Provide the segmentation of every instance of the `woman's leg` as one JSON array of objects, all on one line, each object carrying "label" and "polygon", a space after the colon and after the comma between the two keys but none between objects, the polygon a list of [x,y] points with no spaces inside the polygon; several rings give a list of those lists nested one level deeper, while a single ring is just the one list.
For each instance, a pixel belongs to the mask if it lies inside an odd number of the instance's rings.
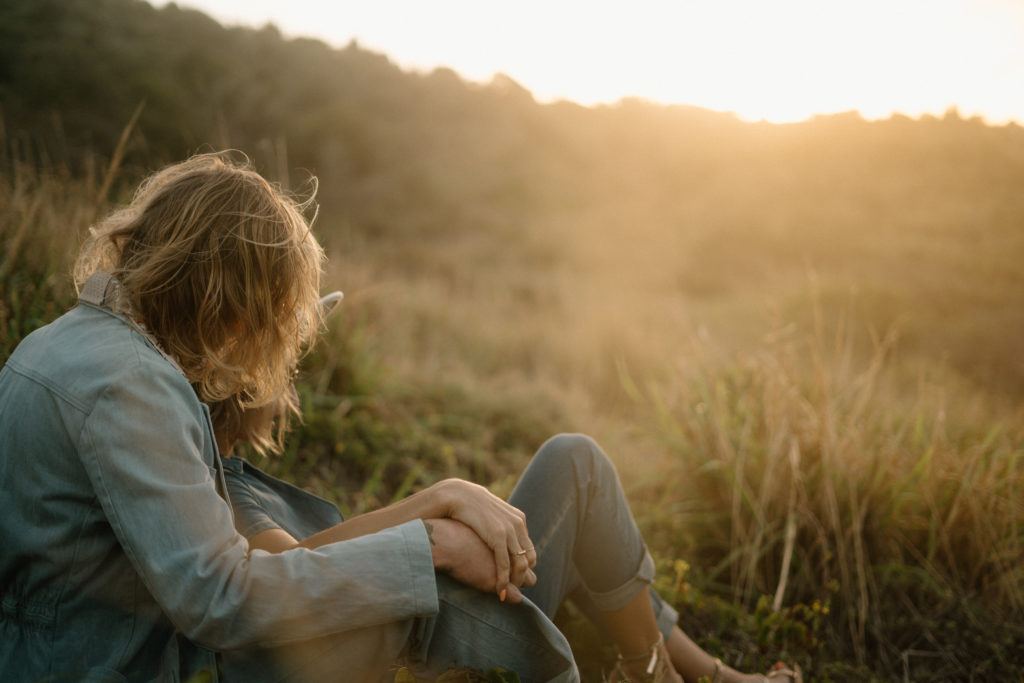
[{"label": "woman's leg", "polygon": [[[650,652],[659,639],[660,631],[648,590],[654,571],[654,566],[630,512],[615,469],[598,445],[588,437],[580,435],[558,435],[544,444],[533,459],[510,497],[510,502],[526,513],[528,527],[537,552],[537,584],[522,591],[551,617],[568,592],[581,585],[599,612],[601,620],[625,658],[638,657]],[[670,635],[674,617],[666,626],[664,636]]]},{"label": "woman's leg", "polygon": [[581,583],[601,611],[613,611],[623,607],[653,579],[654,566],[629,510],[614,467],[594,441],[584,435],[559,435],[549,440],[539,449],[520,479],[510,497],[509,502],[526,513],[528,530],[537,552],[537,584],[522,591],[549,616],[553,616],[564,597]]},{"label": "woman's leg", "polygon": [[764,680],[757,676],[745,675],[719,663],[676,627],[677,613],[649,588],[655,568],[629,510],[617,473],[608,458],[593,440],[583,435],[558,435],[544,444],[530,463],[510,497],[510,502],[526,513],[529,532],[537,551],[537,584],[522,592],[551,617],[568,593],[584,588],[586,613],[596,612],[625,659],[650,651],[661,633],[672,667],[691,682],[706,676],[712,681],[720,671],[723,683]]},{"label": "woman's leg", "polygon": [[275,648],[231,651],[218,655],[221,679],[229,683],[321,683],[325,681],[343,681],[347,683],[379,683],[393,680],[396,661],[408,667],[419,680],[435,680],[450,668],[487,670],[497,666],[516,672],[523,681],[541,681],[553,683],[579,683],[579,674],[568,643],[551,621],[535,606],[526,601],[517,605],[500,602],[496,596],[464,585],[444,574],[437,574],[439,610],[436,615],[345,632]]},{"label": "woman's leg", "polygon": [[435,679],[451,667],[486,670],[498,666],[517,673],[523,681],[548,681],[560,683],[578,683],[579,675],[569,644],[547,616],[526,599],[520,604],[503,603],[492,593],[486,593],[464,585],[446,575],[437,574],[439,613],[433,617],[416,619],[405,650],[401,659],[419,678]]},{"label": "woman's leg", "polygon": [[385,677],[408,640],[414,624],[412,619],[330,635],[277,647],[226,651],[218,655],[219,680],[225,683],[318,683],[342,680],[353,683],[379,683],[382,679],[393,680],[395,676]]}]

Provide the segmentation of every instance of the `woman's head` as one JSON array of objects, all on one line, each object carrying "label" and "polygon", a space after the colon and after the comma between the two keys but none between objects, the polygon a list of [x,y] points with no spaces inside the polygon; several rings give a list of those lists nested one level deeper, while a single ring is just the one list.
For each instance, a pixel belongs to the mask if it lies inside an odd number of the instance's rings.
[{"label": "woman's head", "polygon": [[323,253],[302,213],[312,204],[312,197],[300,202],[258,175],[245,159],[238,161],[222,153],[200,155],[159,171],[142,184],[131,203],[102,220],[91,231],[76,264],[76,281],[80,284],[95,270],[109,270],[121,283],[121,308],[138,318],[181,366],[202,401],[237,403],[237,409],[263,405],[277,399],[286,389],[301,353],[319,325],[318,292]]}]

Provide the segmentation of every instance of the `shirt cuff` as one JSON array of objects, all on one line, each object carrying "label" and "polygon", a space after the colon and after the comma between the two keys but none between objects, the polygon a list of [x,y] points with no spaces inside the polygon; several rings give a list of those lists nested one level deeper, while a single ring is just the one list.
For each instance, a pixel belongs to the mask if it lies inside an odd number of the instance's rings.
[{"label": "shirt cuff", "polygon": [[438,613],[439,609],[438,595],[431,549],[431,543],[422,520],[417,519],[402,524],[396,527],[406,541],[410,595],[414,601],[416,615],[431,616]]}]

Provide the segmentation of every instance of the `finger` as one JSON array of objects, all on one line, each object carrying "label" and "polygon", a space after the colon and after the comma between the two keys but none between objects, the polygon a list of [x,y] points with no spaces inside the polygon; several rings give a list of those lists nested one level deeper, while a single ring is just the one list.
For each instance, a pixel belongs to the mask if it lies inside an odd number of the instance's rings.
[{"label": "finger", "polygon": [[506,597],[505,602],[511,604],[517,604],[521,603],[524,597],[518,587],[512,584],[508,584],[506,588]]},{"label": "finger", "polygon": [[510,558],[506,548],[503,545],[498,547],[493,548],[497,573],[496,574],[496,591],[500,594],[504,588],[509,583],[510,575]]},{"label": "finger", "polygon": [[535,585],[537,581],[537,576],[532,570],[528,569],[525,574],[523,582],[519,585],[522,587],[530,587]]},{"label": "finger", "polygon": [[528,567],[531,569],[535,567],[537,562],[537,553],[534,547],[532,545],[528,547],[525,557],[526,558]]},{"label": "finger", "polygon": [[537,559],[537,553],[535,548],[530,544],[527,538],[527,544],[519,546],[521,548],[515,551],[510,549],[510,555],[515,559],[520,561],[527,568],[532,568],[536,565]]},{"label": "finger", "polygon": [[511,565],[510,582],[519,585],[523,585],[523,581],[526,574],[530,569],[526,555],[521,553],[514,553],[511,557]]},{"label": "finger", "polygon": [[530,538],[526,522],[526,515],[514,507],[513,509],[520,514],[514,520],[513,525],[515,532],[515,536],[519,546],[516,550],[527,549],[526,557],[529,568],[535,566],[537,557],[533,542]]}]

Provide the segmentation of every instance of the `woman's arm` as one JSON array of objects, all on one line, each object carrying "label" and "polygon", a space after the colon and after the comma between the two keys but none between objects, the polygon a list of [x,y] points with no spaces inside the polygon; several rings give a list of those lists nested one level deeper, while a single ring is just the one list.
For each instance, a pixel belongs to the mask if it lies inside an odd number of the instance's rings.
[{"label": "woman's arm", "polygon": [[314,549],[329,544],[347,540],[374,533],[417,519],[425,519],[445,516],[440,512],[443,508],[437,499],[437,491],[431,491],[432,487],[384,508],[356,516],[303,539],[297,539],[287,532],[278,528],[262,531],[252,536],[249,540],[250,550],[258,549],[273,553],[277,553],[296,548]]},{"label": "woman's arm", "polygon": [[[423,520],[430,541],[434,570],[445,572],[461,582],[484,591],[494,591],[495,564],[490,549],[472,529],[460,522],[446,518],[429,518]],[[375,528],[376,524],[391,519],[400,520],[389,507],[381,510],[354,518],[323,531],[300,542],[283,529],[269,529],[258,533],[249,540],[250,549],[257,549],[272,553],[279,553],[299,547],[313,549],[327,544],[350,539],[382,530]],[[523,598],[518,586],[533,586],[536,582],[535,575],[528,567],[517,585],[513,580],[504,585],[505,597],[512,604],[519,603]]]},{"label": "woman's arm", "polygon": [[[294,547],[313,548],[374,533],[414,519],[450,518],[467,524],[491,550],[495,567],[495,589],[501,597],[507,583],[521,585],[526,572],[536,564],[536,553],[528,534],[524,513],[479,485],[455,478],[445,480],[386,508],[358,517],[299,541],[281,530],[266,530],[255,535],[249,546],[276,553]],[[268,408],[247,410],[240,432],[229,439],[218,433],[218,444],[222,452],[229,453],[237,440],[247,440],[270,424],[290,403],[289,398],[283,396]],[[289,396],[294,397],[294,388]]]},{"label": "woman's arm", "polygon": [[141,362],[131,363],[103,388],[80,429],[78,456],[117,542],[166,616],[190,639],[213,650],[276,644],[319,637],[339,631],[436,613],[437,603],[431,544],[422,523],[414,522],[307,553],[247,554],[247,541],[235,531],[230,509],[216,489],[212,436],[189,384],[162,360],[151,362],[144,356]]},{"label": "woman's arm", "polygon": [[[472,579],[464,582],[486,590],[495,590],[500,596],[504,590],[518,597],[518,586],[533,584],[536,579],[531,570],[537,558],[525,530],[525,517],[523,513],[478,485],[450,478],[387,507],[357,516],[299,541],[283,529],[270,529],[259,532],[249,539],[249,548],[275,553],[297,548],[312,549],[374,533],[417,519],[425,520],[428,531],[441,528],[444,547],[437,549],[437,540],[431,538],[434,549],[435,568],[452,572],[455,578],[468,574]],[[477,524],[477,529],[465,522],[457,525],[472,533],[472,538],[446,523],[468,518]],[[494,578],[490,582],[479,580],[477,574],[481,566],[490,567]],[[478,528],[500,540],[497,550],[485,541]],[[506,564],[505,574],[501,573],[497,557],[502,557]],[[528,544],[524,547],[519,540],[519,524]],[[512,556],[512,553],[527,548],[532,549],[525,555]],[[509,546],[513,540],[517,545],[514,551]],[[486,558],[479,557],[481,549],[485,550]],[[472,561],[472,569],[463,565]]]},{"label": "woman's arm", "polygon": [[412,520],[448,517],[452,506],[448,499],[452,494],[450,482],[441,482],[383,508],[359,515],[298,542],[296,547],[316,548],[326,544],[345,540],[380,531]]}]

